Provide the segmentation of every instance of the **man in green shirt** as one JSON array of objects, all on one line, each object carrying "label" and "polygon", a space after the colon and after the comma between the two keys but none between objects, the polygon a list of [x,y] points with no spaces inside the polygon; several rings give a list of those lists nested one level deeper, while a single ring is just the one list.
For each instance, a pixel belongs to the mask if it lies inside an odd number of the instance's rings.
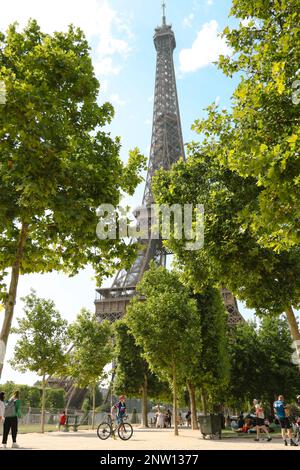
[{"label": "man in green shirt", "polygon": [[7,440],[10,430],[11,430],[13,444],[12,442],[12,448],[17,448],[19,447],[16,441],[18,429],[18,420],[21,416],[21,403],[19,397],[19,391],[15,391],[13,395],[10,400],[6,402],[5,409],[5,415],[4,413],[5,418],[3,430],[3,438],[2,440],[3,448],[7,448]]}]

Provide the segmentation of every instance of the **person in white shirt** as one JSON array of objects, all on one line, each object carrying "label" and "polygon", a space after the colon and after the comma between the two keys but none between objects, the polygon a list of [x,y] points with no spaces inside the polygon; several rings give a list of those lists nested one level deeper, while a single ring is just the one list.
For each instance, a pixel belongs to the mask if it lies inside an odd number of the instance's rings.
[{"label": "person in white shirt", "polygon": [[164,415],[161,410],[159,406],[157,407],[156,418],[156,428],[163,428],[164,426]]},{"label": "person in white shirt", "polygon": [[3,424],[4,420],[5,406],[4,401],[5,397],[5,393],[4,392],[0,392],[0,435],[3,434]]},{"label": "person in white shirt", "polygon": [[271,441],[272,439],[270,436],[269,432],[265,424],[265,417],[264,410],[261,403],[257,400],[255,399],[254,398],[253,403],[255,409],[256,421],[256,426],[257,436],[255,440],[255,441],[259,441],[260,434],[260,430],[267,434],[267,441]]}]

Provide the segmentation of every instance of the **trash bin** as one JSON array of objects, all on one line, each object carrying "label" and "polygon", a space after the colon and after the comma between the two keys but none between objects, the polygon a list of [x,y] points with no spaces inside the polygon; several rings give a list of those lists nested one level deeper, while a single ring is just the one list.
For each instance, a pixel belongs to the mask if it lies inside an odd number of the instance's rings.
[{"label": "trash bin", "polygon": [[198,420],[200,426],[200,430],[204,439],[208,436],[211,439],[221,439],[222,427],[222,422],[221,415],[215,415],[212,414],[204,416],[199,416]]}]

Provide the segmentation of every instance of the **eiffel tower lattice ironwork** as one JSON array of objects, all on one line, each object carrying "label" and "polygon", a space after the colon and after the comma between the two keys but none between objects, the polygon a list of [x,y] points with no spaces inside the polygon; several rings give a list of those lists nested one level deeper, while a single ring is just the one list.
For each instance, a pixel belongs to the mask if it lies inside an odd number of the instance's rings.
[{"label": "eiffel tower lattice ironwork", "polygon": [[[166,24],[165,3],[162,3],[163,11],[162,25],[155,29],[154,42],[157,54],[154,106],[152,137],[149,163],[142,208],[138,209],[135,214],[140,224],[150,219],[147,208],[154,202],[151,186],[152,178],[156,170],[161,168],[168,169],[181,157],[185,158],[179,107],[173,58],[173,52],[176,47],[175,36],[171,26]],[[97,297],[95,301],[97,319],[101,322],[105,320],[113,322],[123,317],[126,311],[126,307],[135,294],[136,286],[149,266],[150,260],[155,260],[157,264],[166,265],[166,254],[163,248],[162,240],[150,239],[142,242],[142,247],[129,271],[119,271],[115,278],[111,287],[97,289]],[[242,320],[235,297],[226,289],[222,289],[223,299],[228,312],[228,325],[234,325]]]},{"label": "eiffel tower lattice ironwork", "polygon": [[[180,116],[173,59],[173,52],[176,46],[175,36],[170,25],[166,24],[165,7],[163,2],[163,14],[162,25],[155,29],[154,42],[157,53],[155,92],[152,137],[149,163],[142,208],[136,210],[137,219],[141,223],[149,218],[147,208],[154,202],[151,187],[152,178],[156,170],[163,168],[167,169],[181,157],[185,158]],[[135,294],[136,286],[147,269],[151,260],[156,260],[157,264],[166,265],[166,254],[163,248],[161,240],[150,239],[142,242],[143,247],[138,254],[134,263],[129,271],[121,271],[117,274],[111,288],[97,288],[97,298],[95,302],[97,318],[99,322],[106,320],[113,322],[123,317],[126,311],[126,307]],[[50,378],[49,381],[53,387],[61,387],[65,389],[70,409],[80,409],[87,390],[75,388],[72,380],[67,378],[61,379]],[[226,289],[222,289],[222,294],[228,313],[228,324],[233,325],[244,320],[239,312],[236,300],[232,294]]]},{"label": "eiffel tower lattice ironwork", "polygon": [[[136,210],[136,216],[139,222],[148,221],[148,209],[154,201],[151,186],[152,178],[156,170],[161,168],[168,169],[181,157],[185,158],[180,116],[173,59],[173,52],[176,46],[175,36],[171,26],[166,24],[165,5],[163,4],[164,11],[162,25],[155,29],[154,42],[157,53],[156,75],[154,105],[152,138],[149,163],[142,208]],[[97,290],[99,296],[95,302],[98,321],[108,320],[112,322],[124,316],[127,304],[134,295],[136,286],[149,266],[150,261],[154,260],[161,265],[166,265],[166,254],[162,245],[162,240],[151,239],[142,241],[142,248],[138,254],[134,263],[129,271],[119,271],[110,289],[101,288]]]}]

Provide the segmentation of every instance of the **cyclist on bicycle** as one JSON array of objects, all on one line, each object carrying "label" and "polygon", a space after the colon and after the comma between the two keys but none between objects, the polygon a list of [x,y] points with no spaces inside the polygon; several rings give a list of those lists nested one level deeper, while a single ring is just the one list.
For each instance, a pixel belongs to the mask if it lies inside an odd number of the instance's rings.
[{"label": "cyclist on bicycle", "polygon": [[126,399],[125,395],[121,395],[119,398],[119,401],[114,405],[113,406],[111,410],[112,415],[115,415],[113,414],[117,413],[116,419],[118,424],[122,423],[126,413],[126,406],[125,399]]},{"label": "cyclist on bicycle", "polygon": [[[112,406],[111,410],[111,414],[108,414],[107,420],[100,423],[97,429],[97,434],[100,439],[105,440],[109,438],[110,436],[114,439],[116,439],[116,432],[120,438],[125,441],[129,440],[133,434],[133,429],[130,423],[126,422],[126,410],[125,395],[121,395],[118,402]],[[116,420],[116,424],[114,424],[113,420]]]}]

